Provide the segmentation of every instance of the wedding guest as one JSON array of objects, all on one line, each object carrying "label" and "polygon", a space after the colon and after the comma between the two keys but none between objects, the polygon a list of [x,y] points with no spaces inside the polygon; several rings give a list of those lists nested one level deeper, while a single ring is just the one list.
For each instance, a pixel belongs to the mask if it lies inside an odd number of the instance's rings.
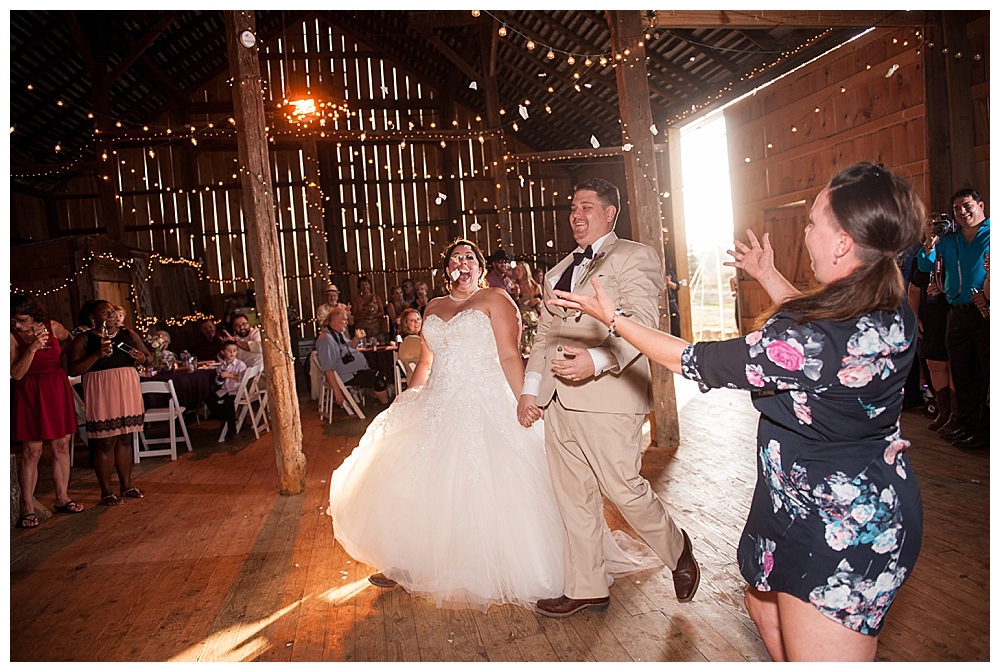
[{"label": "wedding guest", "polygon": [[205,361],[215,361],[222,349],[223,341],[221,334],[217,330],[216,323],[210,318],[204,318],[198,324],[198,330],[201,337],[196,346],[192,348],[191,352],[198,360]]},{"label": "wedding guest", "polygon": [[519,261],[514,269],[515,293],[519,310],[523,313],[529,310],[533,310],[538,311],[541,306],[542,289],[539,283],[535,281],[530,267],[526,261]]},{"label": "wedding guest", "polygon": [[76,326],[69,332],[73,338],[82,333],[93,328],[92,318],[92,314],[95,301],[89,300],[82,304],[77,317]]},{"label": "wedding guest", "polygon": [[426,307],[430,300],[429,291],[427,284],[423,282],[416,282],[414,288],[415,298],[410,304],[410,308],[416,309],[423,316]]},{"label": "wedding guest", "polygon": [[318,325],[322,325],[326,324],[326,319],[331,309],[336,306],[345,306],[339,301],[340,293],[338,286],[331,283],[325,288],[324,295],[325,299],[323,303],[316,307],[316,320]]},{"label": "wedding guest", "polygon": [[214,403],[216,407],[216,415],[221,418],[222,426],[219,443],[235,435],[237,421],[235,407],[236,395],[248,367],[245,362],[238,358],[239,348],[235,340],[226,340],[219,357],[220,364],[217,373],[215,382],[220,387],[215,391],[216,397]]},{"label": "wedding guest", "polygon": [[94,466],[101,493],[101,504],[113,507],[124,503],[111,488],[112,469],[117,472],[121,496],[140,499],[145,495],[132,484],[132,433],[143,429],[144,408],[136,365],[146,363],[150,357],[141,339],[132,331],[114,326],[114,307],[108,301],[96,300],[92,315],[96,328],[79,335],[72,342],[69,353],[69,375],[82,375],[87,422],[86,426]]},{"label": "wedding guest", "polygon": [[402,314],[410,305],[404,301],[402,286],[394,286],[391,290],[389,300],[385,307],[385,312],[389,319],[391,335],[399,334],[399,321]]},{"label": "wedding guest", "polygon": [[245,364],[247,368],[263,364],[262,343],[260,329],[255,327],[251,327],[247,316],[243,314],[237,314],[232,318],[234,334],[223,331],[222,336],[224,343],[233,342],[238,346],[237,358]]},{"label": "wedding guest", "polygon": [[407,308],[400,316],[400,334],[403,338],[397,353],[399,361],[403,363],[408,375],[412,374],[421,354],[421,340],[420,333],[422,326],[422,317],[417,309]]},{"label": "wedding guest", "polygon": [[416,300],[415,285],[415,281],[411,278],[405,278],[401,284],[401,287],[403,291],[403,301],[409,306]]},{"label": "wedding guest", "polygon": [[358,330],[363,330],[367,338],[374,338],[381,334],[383,327],[381,318],[384,314],[383,302],[372,290],[372,284],[370,278],[362,276],[358,279],[357,287],[360,294],[351,301],[350,313],[353,318],[353,329]]},{"label": "wedding guest", "polygon": [[692,345],[629,318],[626,306],[615,306],[596,277],[576,295],[558,291],[553,304],[569,310],[580,310],[607,325],[610,339],[624,339],[662,365],[699,383],[703,390],[715,387],[736,387],[753,391],[754,406],[761,412],[758,431],[758,477],[749,516],[738,546],[739,567],[748,584],[744,602],[773,660],[873,661],[886,612],[913,568],[921,546],[922,508],[916,477],[903,451],[910,445],[900,434],[902,389],[915,352],[916,322],[908,304],[896,258],[919,238],[924,208],[914,188],[882,166],[860,163],[839,172],[815,199],[804,239],[819,286],[803,294],[777,271],[768,233],[761,242],[748,230],[750,246],[737,241],[732,263],[757,280],[775,304],[760,327],[743,338]]},{"label": "wedding guest", "polygon": [[490,270],[486,275],[485,280],[489,287],[505,289],[513,299],[515,295],[515,284],[511,274],[510,260],[506,251],[502,248],[495,251],[487,260],[490,266]]},{"label": "wedding guest", "polygon": [[321,369],[329,386],[333,390],[335,402],[342,406],[346,400],[333,374],[336,373],[344,384],[372,389],[379,403],[388,404],[387,380],[381,372],[370,370],[364,354],[355,349],[359,339],[348,339],[343,332],[347,326],[347,309],[338,307],[331,310],[326,327],[317,339],[316,347]]},{"label": "wedding guest", "polygon": [[49,320],[42,306],[31,297],[20,295],[11,299],[11,376],[13,380],[11,440],[22,442],[22,453],[18,463],[18,479],[21,492],[21,513],[17,526],[23,528],[38,527],[39,521],[34,509],[34,495],[38,478],[38,465],[44,446],[48,445],[52,454],[52,475],[56,493],[54,510],[69,513],[81,513],[85,508],[69,498],[68,489],[71,468],[69,446],[70,438],[76,427],[75,412],[67,375],[60,362],[63,346],[71,340],[70,333],[57,321]]}]

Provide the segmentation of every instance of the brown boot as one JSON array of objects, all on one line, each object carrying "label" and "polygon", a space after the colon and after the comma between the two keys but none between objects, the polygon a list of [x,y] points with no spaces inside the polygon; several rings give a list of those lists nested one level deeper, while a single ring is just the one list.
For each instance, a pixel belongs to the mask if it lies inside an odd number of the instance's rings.
[{"label": "brown boot", "polygon": [[952,414],[951,393],[950,388],[946,387],[935,392],[938,413],[936,419],[927,426],[928,430],[938,431],[947,424]]}]

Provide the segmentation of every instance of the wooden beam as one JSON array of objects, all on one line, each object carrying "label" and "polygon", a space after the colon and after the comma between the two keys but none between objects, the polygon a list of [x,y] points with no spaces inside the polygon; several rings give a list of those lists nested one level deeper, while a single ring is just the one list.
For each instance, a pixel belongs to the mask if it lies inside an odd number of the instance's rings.
[{"label": "wooden beam", "polygon": [[[971,90],[973,60],[970,56],[968,37],[968,16],[966,11],[942,11],[944,39],[943,45],[948,47],[948,55],[928,53],[927,58],[940,58],[944,60],[948,89],[928,91],[924,98],[943,97],[947,102],[949,110],[949,136],[951,171],[951,193],[962,188],[979,188],[974,151],[975,145],[975,109]],[[960,52],[965,58],[952,57]],[[950,201],[945,204],[950,211]]]},{"label": "wooden beam", "polygon": [[804,27],[824,29],[834,27],[923,27],[927,21],[927,11],[750,11],[725,11],[655,10],[644,20],[645,26],[653,28],[710,28],[743,29],[764,29],[784,27]]},{"label": "wooden beam", "polygon": [[431,28],[424,26],[411,26],[411,28],[426,39],[435,48],[440,52],[462,72],[473,81],[480,82],[484,79],[481,73],[478,72],[445,43],[434,34]]},{"label": "wooden beam", "polygon": [[[624,141],[632,144],[631,150],[623,154],[632,231],[636,241],[651,246],[659,256],[661,276],[665,273],[662,226],[653,137],[648,130],[652,123],[646,72],[646,51],[644,46],[638,46],[644,34],[639,10],[609,10],[607,14],[612,36],[612,47],[617,53],[629,47],[631,54],[618,63],[617,72],[618,90]],[[672,373],[659,364],[651,363],[655,435],[653,439],[658,447],[675,450],[679,444],[679,421]],[[669,313],[665,286],[660,298],[660,330],[669,333]]]},{"label": "wooden beam", "polygon": [[224,10],[229,63],[235,84],[233,94],[241,170],[240,177],[243,188],[243,207],[250,258],[262,328],[263,350],[276,461],[282,495],[297,495],[305,490],[305,458],[302,452],[302,431],[294,369],[295,354],[291,350],[285,283],[283,279],[280,243],[277,236],[264,110],[257,45],[248,48],[239,41],[244,32],[255,34],[255,13],[251,10]]},{"label": "wooden beam", "polygon": [[725,69],[733,73],[740,73],[744,68],[731,60],[721,55],[719,50],[704,42],[691,31],[682,29],[672,29],[667,31],[682,40],[695,50],[708,58],[713,62],[718,64]]},{"label": "wooden beam", "polygon": [[[929,190],[927,207],[930,212],[939,212],[943,209],[950,208],[949,197],[957,189],[953,189],[949,115],[952,103],[948,95],[932,95],[928,92],[939,92],[943,94],[949,90],[946,61],[950,60],[936,49],[923,49],[925,131],[928,149],[927,153],[929,180]],[[940,43],[943,38],[941,27],[929,25],[924,36],[925,41]]]},{"label": "wooden beam", "polygon": [[[482,83],[486,101],[486,117],[489,128],[501,128],[502,119],[499,113],[500,106],[496,78],[496,58],[498,30],[495,20],[482,15],[478,21],[482,59],[486,76]],[[496,199],[500,222],[500,246],[513,256],[514,251],[512,230],[513,222],[510,210],[510,197],[508,183],[505,177],[504,145],[502,135],[498,134],[491,137],[488,141],[492,160],[497,162],[497,172],[494,176],[497,180]]]},{"label": "wooden beam", "polygon": [[[110,84],[114,84],[131,65],[144,54],[145,50],[154,42],[175,19],[174,12],[169,11],[137,41],[130,40],[130,49],[115,66],[105,79]],[[123,36],[128,37],[124,32]]]}]

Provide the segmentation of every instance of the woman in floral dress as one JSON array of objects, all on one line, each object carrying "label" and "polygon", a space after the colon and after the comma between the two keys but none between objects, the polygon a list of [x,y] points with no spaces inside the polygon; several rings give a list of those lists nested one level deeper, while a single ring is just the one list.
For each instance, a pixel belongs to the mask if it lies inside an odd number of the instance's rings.
[{"label": "woman in floral dress", "polygon": [[842,170],[816,198],[804,237],[819,287],[802,294],[776,271],[767,233],[762,245],[749,230],[750,246],[737,241],[732,263],[760,281],[775,305],[759,329],[743,338],[695,345],[635,323],[617,310],[595,282],[596,298],[558,292],[557,304],[592,314],[657,362],[698,382],[705,392],[712,387],[748,388],[761,415],[758,430],[758,480],[738,551],[740,571],[748,582],[745,604],[774,660],[874,660],[878,635],[891,602],[914,566],[922,540],[922,505],[916,478],[903,452],[910,444],[901,437],[899,424],[903,386],[915,354],[916,326],[895,258],[918,240],[924,209],[913,187],[884,168],[865,163]]}]

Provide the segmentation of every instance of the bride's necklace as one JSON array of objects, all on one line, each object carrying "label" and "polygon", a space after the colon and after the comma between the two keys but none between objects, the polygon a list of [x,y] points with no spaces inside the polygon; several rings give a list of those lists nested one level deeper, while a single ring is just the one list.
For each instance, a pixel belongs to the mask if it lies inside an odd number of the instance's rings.
[{"label": "bride's necklace", "polygon": [[463,302],[467,301],[473,297],[481,288],[477,286],[469,295],[463,298],[457,298],[451,293],[448,294],[448,297],[452,300],[456,302]]}]

